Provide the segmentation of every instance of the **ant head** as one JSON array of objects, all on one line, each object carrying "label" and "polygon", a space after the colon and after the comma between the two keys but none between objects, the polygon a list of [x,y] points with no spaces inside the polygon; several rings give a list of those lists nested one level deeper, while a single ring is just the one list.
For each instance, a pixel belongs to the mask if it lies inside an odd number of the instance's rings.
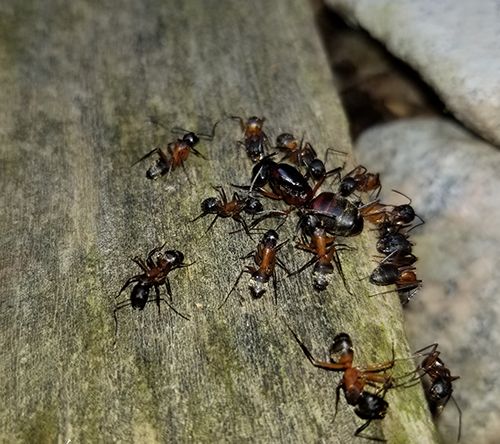
[{"label": "ant head", "polygon": [[412,245],[404,235],[400,233],[392,233],[380,238],[376,246],[378,252],[387,256],[393,254],[399,256],[406,256],[411,254]]},{"label": "ant head", "polygon": [[339,188],[339,192],[341,196],[346,197],[352,194],[356,189],[356,180],[352,177],[344,177],[341,182]]},{"label": "ant head", "polygon": [[282,133],[277,137],[276,142],[277,148],[282,149],[287,149],[292,151],[297,149],[298,143],[297,139],[291,134],[289,133]]},{"label": "ant head", "polygon": [[265,118],[259,118],[255,116],[249,117],[246,123],[246,126],[253,129],[262,128],[263,124],[264,124]]},{"label": "ant head", "polygon": [[393,210],[395,221],[398,222],[405,224],[413,221],[416,215],[414,210],[411,205],[407,204],[396,206],[395,206]]},{"label": "ant head", "polygon": [[343,357],[350,356],[352,357],[354,353],[352,346],[352,342],[349,335],[345,333],[341,333],[335,336],[334,341],[329,351],[330,355],[330,361],[334,363],[339,362]]},{"label": "ant head", "polygon": [[165,260],[172,265],[177,266],[183,263],[184,259],[184,257],[183,253],[177,250],[168,250],[164,252],[164,260]]},{"label": "ant head", "polygon": [[254,215],[263,211],[263,207],[260,201],[257,199],[253,197],[248,197],[245,202],[245,212],[248,214]]},{"label": "ant head", "polygon": [[319,159],[315,159],[310,162],[308,166],[308,170],[310,174],[313,178],[314,180],[318,180],[322,178],[326,173],[326,169],[324,163]]},{"label": "ant head", "polygon": [[211,197],[206,199],[201,202],[201,209],[204,214],[216,214],[220,203],[218,199],[213,197]]},{"label": "ant head", "polygon": [[194,133],[192,132],[188,132],[188,133],[184,135],[182,140],[188,144],[189,146],[194,147],[199,141],[199,140],[198,136]]},{"label": "ant head", "polygon": [[264,235],[262,239],[262,243],[268,245],[272,246],[276,246],[277,243],[279,239],[279,235],[278,234],[275,230],[268,230]]},{"label": "ant head", "polygon": [[380,396],[369,392],[363,391],[360,395],[358,399],[357,405],[354,411],[357,415],[359,417],[365,420],[383,419],[387,412],[389,406],[387,402]]}]

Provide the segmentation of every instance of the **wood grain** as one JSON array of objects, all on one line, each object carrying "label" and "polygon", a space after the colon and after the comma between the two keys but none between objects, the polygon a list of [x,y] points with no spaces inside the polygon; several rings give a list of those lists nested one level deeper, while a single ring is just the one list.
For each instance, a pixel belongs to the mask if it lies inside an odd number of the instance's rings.
[{"label": "wood grain", "polygon": [[[408,355],[399,303],[395,294],[368,298],[373,289],[366,287],[374,241],[369,232],[349,243],[357,249],[341,256],[353,295],[349,295],[338,277],[322,295],[313,292],[309,273],[280,281],[278,305],[269,294],[259,301],[250,300],[245,278],[223,309],[217,309],[244,263],[239,258],[255,246],[244,234],[227,235],[236,225],[230,220],[219,221],[207,236],[208,218],[189,223],[199,212],[200,200],[214,193],[210,186],[247,182],[251,165],[235,141],[242,136],[235,122],[224,121],[213,142],[199,144],[208,161],[192,157],[187,162],[190,184],[181,170],[153,183],[144,177],[148,162],[130,166],[150,148],[173,135],[145,123],[148,115],[156,115],[166,123],[204,132],[224,114],[265,116],[270,138],[285,130],[305,134],[322,155],[329,145],[346,152],[350,150],[347,125],[317,34],[308,2],[126,1],[6,1],[0,7],[0,114],[1,254],[0,367],[2,375],[0,421],[2,442],[354,442],[353,432],[362,422],[341,399],[338,417],[333,423],[335,391],[339,376],[312,368],[287,330],[284,320],[297,331],[316,356],[323,359],[335,333],[347,331],[355,343],[358,364],[388,360],[394,343],[398,357]],[[129,259],[163,243],[182,251],[192,266],[171,274],[175,306],[192,317],[186,322],[165,307],[159,316],[153,303],[142,312],[125,309],[119,312],[118,343],[113,349],[115,296],[126,278],[139,271]],[[383,423],[370,425],[369,432],[393,442],[435,442],[436,435],[419,388],[388,392],[389,412]],[[282,256],[293,270],[306,261],[307,256],[294,250],[290,241]],[[294,222],[286,222],[282,239],[292,236]],[[410,368],[403,362],[398,371]]]}]

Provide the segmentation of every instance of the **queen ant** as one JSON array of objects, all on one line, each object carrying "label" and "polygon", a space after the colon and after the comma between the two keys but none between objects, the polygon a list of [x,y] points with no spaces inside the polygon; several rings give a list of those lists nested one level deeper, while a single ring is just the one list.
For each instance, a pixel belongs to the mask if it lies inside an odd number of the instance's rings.
[{"label": "queen ant", "polygon": [[[118,330],[118,325],[117,312],[123,308],[130,306],[134,309],[143,310],[146,304],[150,302],[155,302],[160,314],[160,301],[164,301],[168,307],[178,315],[184,319],[189,320],[189,318],[179,312],[171,305],[172,299],[172,292],[168,276],[171,271],[193,265],[184,263],[184,257],[183,253],[177,250],[167,250],[162,253],[160,252],[166,244],[155,248],[149,252],[145,261],[139,257],[132,258],[132,261],[136,263],[141,269],[143,273],[130,277],[124,284],[115,298],[118,298],[127,287],[134,283],[129,300],[122,301],[115,306],[113,313],[115,321],[115,338]],[[160,285],[165,285],[170,302],[160,296]],[[155,298],[150,300],[149,293],[152,287],[155,291]]]},{"label": "queen ant", "polygon": [[266,118],[260,118],[253,116],[244,121],[240,116],[231,116],[232,119],[239,121],[241,129],[244,133],[244,140],[237,142],[244,147],[248,157],[254,162],[260,161],[265,155],[265,146],[269,145],[268,137],[263,130],[263,126]]},{"label": "queen ant", "polygon": [[[354,436],[359,436],[368,427],[372,420],[379,420],[385,417],[389,405],[384,398],[386,391],[394,385],[394,381],[391,375],[386,375],[385,372],[393,367],[395,363],[394,355],[390,361],[361,368],[353,366],[354,352],[350,336],[344,332],[335,336],[334,341],[330,349],[330,362],[316,360],[304,344],[290,327],[289,328],[307,358],[313,366],[329,371],[336,371],[343,372],[343,376],[336,389],[335,417],[337,413],[340,393],[342,389],[347,403],[355,407],[354,411],[358,417],[366,421],[363,425],[356,429]],[[377,393],[372,393],[365,390],[366,385],[378,388]],[[384,441],[382,439],[370,437],[369,439],[376,441]],[[382,371],[384,375],[379,375]]]},{"label": "queen ant", "polygon": [[[219,122],[218,120],[213,126],[211,134],[197,134],[191,131],[176,127],[172,129],[172,132],[183,132],[185,135],[173,142],[168,143],[165,147],[156,147],[138,160],[132,165],[134,165],[144,160],[150,156],[156,153],[159,157],[153,165],[146,171],[146,177],[151,180],[155,180],[162,176],[170,174],[170,172],[181,166],[189,181],[189,177],[185,167],[185,162],[191,153],[207,161],[207,158],[194,147],[199,143],[200,139],[213,140],[215,129]],[[166,129],[166,127],[154,117],[149,117],[150,122],[161,127]]]},{"label": "queen ant", "polygon": [[[314,214],[304,214],[298,223],[302,233],[302,242],[296,243],[296,248],[314,254],[314,257],[297,270],[289,274],[295,275],[300,273],[309,267],[314,265],[313,270],[313,286],[315,290],[322,291],[326,289],[329,283],[328,275],[333,274],[334,264],[341,276],[345,286],[348,288],[346,280],[342,270],[340,259],[338,256],[338,251],[339,247],[348,247],[343,244],[335,244],[336,237],[328,235],[325,230],[321,225],[319,220]],[[311,242],[306,241],[308,236]]]},{"label": "queen ant", "polygon": [[253,216],[263,211],[263,207],[260,201],[254,197],[248,196],[244,198],[237,193],[233,193],[232,199],[228,200],[227,196],[224,190],[221,186],[213,187],[219,193],[219,198],[213,197],[208,198],[202,201],[201,206],[202,213],[190,222],[193,222],[209,214],[215,214],[215,217],[210,224],[206,231],[207,233],[212,227],[218,218],[228,218],[230,217],[241,225],[248,236],[252,237],[246,222],[241,215],[242,212]]},{"label": "queen ant", "polygon": [[230,295],[235,289],[244,273],[249,273],[251,277],[249,288],[253,298],[258,299],[262,297],[266,291],[265,284],[272,280],[275,302],[277,302],[277,291],[276,264],[289,274],[288,270],[281,260],[277,257],[277,253],[287,241],[278,244],[279,236],[275,230],[268,230],[265,234],[255,250],[240,259],[247,259],[253,256],[254,261],[257,267],[248,264],[239,274],[233,286],[219,307],[220,308],[224,305]]}]

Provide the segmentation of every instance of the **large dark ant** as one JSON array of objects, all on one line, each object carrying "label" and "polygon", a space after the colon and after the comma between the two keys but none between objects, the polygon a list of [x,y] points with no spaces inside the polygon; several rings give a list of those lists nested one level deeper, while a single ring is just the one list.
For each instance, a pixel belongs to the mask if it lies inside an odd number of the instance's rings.
[{"label": "large dark ant", "polygon": [[231,116],[232,119],[239,121],[241,129],[244,133],[244,140],[237,143],[243,145],[249,158],[254,162],[260,161],[265,155],[265,146],[269,145],[267,136],[263,130],[263,126],[266,118],[260,118],[253,116],[247,119],[246,122],[239,116]]},{"label": "large dark ant", "polygon": [[[339,272],[347,289],[347,284],[342,269],[340,259],[338,256],[338,251],[339,247],[347,247],[342,244],[335,244],[336,238],[327,234],[324,228],[320,226],[319,218],[312,214],[304,214],[299,221],[299,226],[303,235],[302,241],[296,244],[297,248],[314,254],[314,257],[300,268],[289,275],[298,274],[313,265],[313,286],[315,290],[322,291],[326,289],[329,282],[328,275],[332,274],[334,269],[334,264]],[[310,242],[307,242],[307,237],[310,237]]]},{"label": "large dark ant", "polygon": [[380,286],[395,284],[402,303],[407,304],[420,286],[422,281],[417,279],[415,272],[415,268],[410,266],[399,266],[393,263],[381,263],[372,273],[369,279],[372,284]]},{"label": "large dark ant", "polygon": [[253,298],[257,299],[262,297],[266,290],[265,284],[272,280],[273,288],[276,302],[277,300],[277,291],[276,264],[289,274],[288,270],[281,260],[277,257],[277,253],[287,241],[278,244],[279,236],[275,230],[268,230],[264,235],[256,250],[241,258],[246,259],[253,256],[256,267],[248,264],[245,269],[241,270],[233,286],[222,303],[219,308],[222,307],[237,286],[243,274],[248,273],[252,276],[249,287]]},{"label": "large dark ant", "polygon": [[381,189],[381,183],[379,178],[379,174],[369,173],[365,166],[359,165],[344,176],[341,181],[339,187],[339,194],[344,197],[347,197],[356,191],[361,192],[377,191],[375,197],[378,197]]},{"label": "large dark ant", "polygon": [[218,218],[228,218],[230,217],[241,225],[249,237],[252,237],[245,221],[240,214],[244,212],[250,215],[255,215],[263,211],[263,207],[260,201],[254,197],[248,196],[244,198],[238,195],[238,193],[233,193],[232,199],[229,201],[223,188],[219,186],[216,187],[212,187],[219,193],[219,198],[211,197],[202,201],[201,206],[202,213],[190,222],[193,222],[209,214],[215,214],[215,217],[210,224],[206,231],[208,232],[215,223]]},{"label": "large dark ant", "polygon": [[[201,138],[208,140],[213,140],[215,129],[219,122],[218,120],[213,126],[211,134],[197,134],[191,131],[184,130],[180,128],[173,128],[171,132],[177,132],[181,131],[185,133],[182,138],[178,138],[175,142],[168,143],[165,147],[156,147],[138,160],[134,164],[139,163],[153,154],[157,153],[159,157],[153,165],[146,171],[146,178],[153,180],[167,174],[181,166],[189,181],[189,177],[185,168],[185,162],[191,153],[206,160],[206,157],[198,151],[195,147],[199,142]],[[154,117],[150,117],[151,123],[167,128]]]},{"label": "large dark ant", "polygon": [[330,192],[323,192],[318,195],[307,204],[308,211],[318,217],[322,225],[328,233],[335,235],[348,237],[357,235],[361,233],[364,226],[364,222],[358,207],[347,199],[337,194]]},{"label": "large dark ant", "polygon": [[[155,302],[160,313],[160,301],[164,301],[176,314],[189,321],[189,318],[179,312],[171,305],[172,299],[172,292],[168,276],[169,273],[175,269],[188,267],[192,264],[184,264],[184,256],[182,252],[175,250],[170,250],[160,253],[165,244],[161,246],[153,249],[148,253],[146,261],[139,257],[135,257],[131,259],[142,269],[143,273],[130,277],[122,287],[116,297],[117,299],[125,289],[131,284],[136,283],[133,288],[129,300],[123,301],[117,304],[113,312],[115,323],[115,337],[116,337],[118,326],[117,311],[125,307],[130,306],[134,309],[143,310],[146,304],[150,302]],[[160,296],[160,285],[165,285],[171,303]],[[156,294],[154,299],[149,298],[150,288],[154,288]]]},{"label": "large dark ant", "polygon": [[[319,361],[314,358],[311,353],[294,332],[290,329],[293,335],[311,364],[319,368],[330,371],[338,371],[343,372],[343,376],[336,389],[335,417],[337,413],[340,391],[342,389],[347,403],[355,407],[354,411],[358,417],[367,421],[355,431],[354,436],[358,436],[368,427],[372,420],[384,419],[389,405],[384,397],[386,391],[393,386],[393,379],[391,375],[378,375],[377,373],[385,372],[393,367],[395,362],[394,358],[390,361],[361,368],[352,366],[354,353],[350,336],[344,332],[335,336],[334,341],[330,349],[330,362]],[[364,390],[366,385],[380,388],[376,394]],[[383,439],[370,437],[369,439],[377,441],[383,441]],[[378,394],[382,392],[382,397]]]}]

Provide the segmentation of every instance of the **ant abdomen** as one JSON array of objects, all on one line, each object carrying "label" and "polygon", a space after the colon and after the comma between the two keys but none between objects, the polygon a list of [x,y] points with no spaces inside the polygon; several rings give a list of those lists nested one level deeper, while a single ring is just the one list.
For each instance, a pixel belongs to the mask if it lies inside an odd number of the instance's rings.
[{"label": "ant abdomen", "polygon": [[140,282],[133,287],[131,294],[130,300],[130,304],[134,310],[135,309],[143,310],[149,298],[150,285]]}]

